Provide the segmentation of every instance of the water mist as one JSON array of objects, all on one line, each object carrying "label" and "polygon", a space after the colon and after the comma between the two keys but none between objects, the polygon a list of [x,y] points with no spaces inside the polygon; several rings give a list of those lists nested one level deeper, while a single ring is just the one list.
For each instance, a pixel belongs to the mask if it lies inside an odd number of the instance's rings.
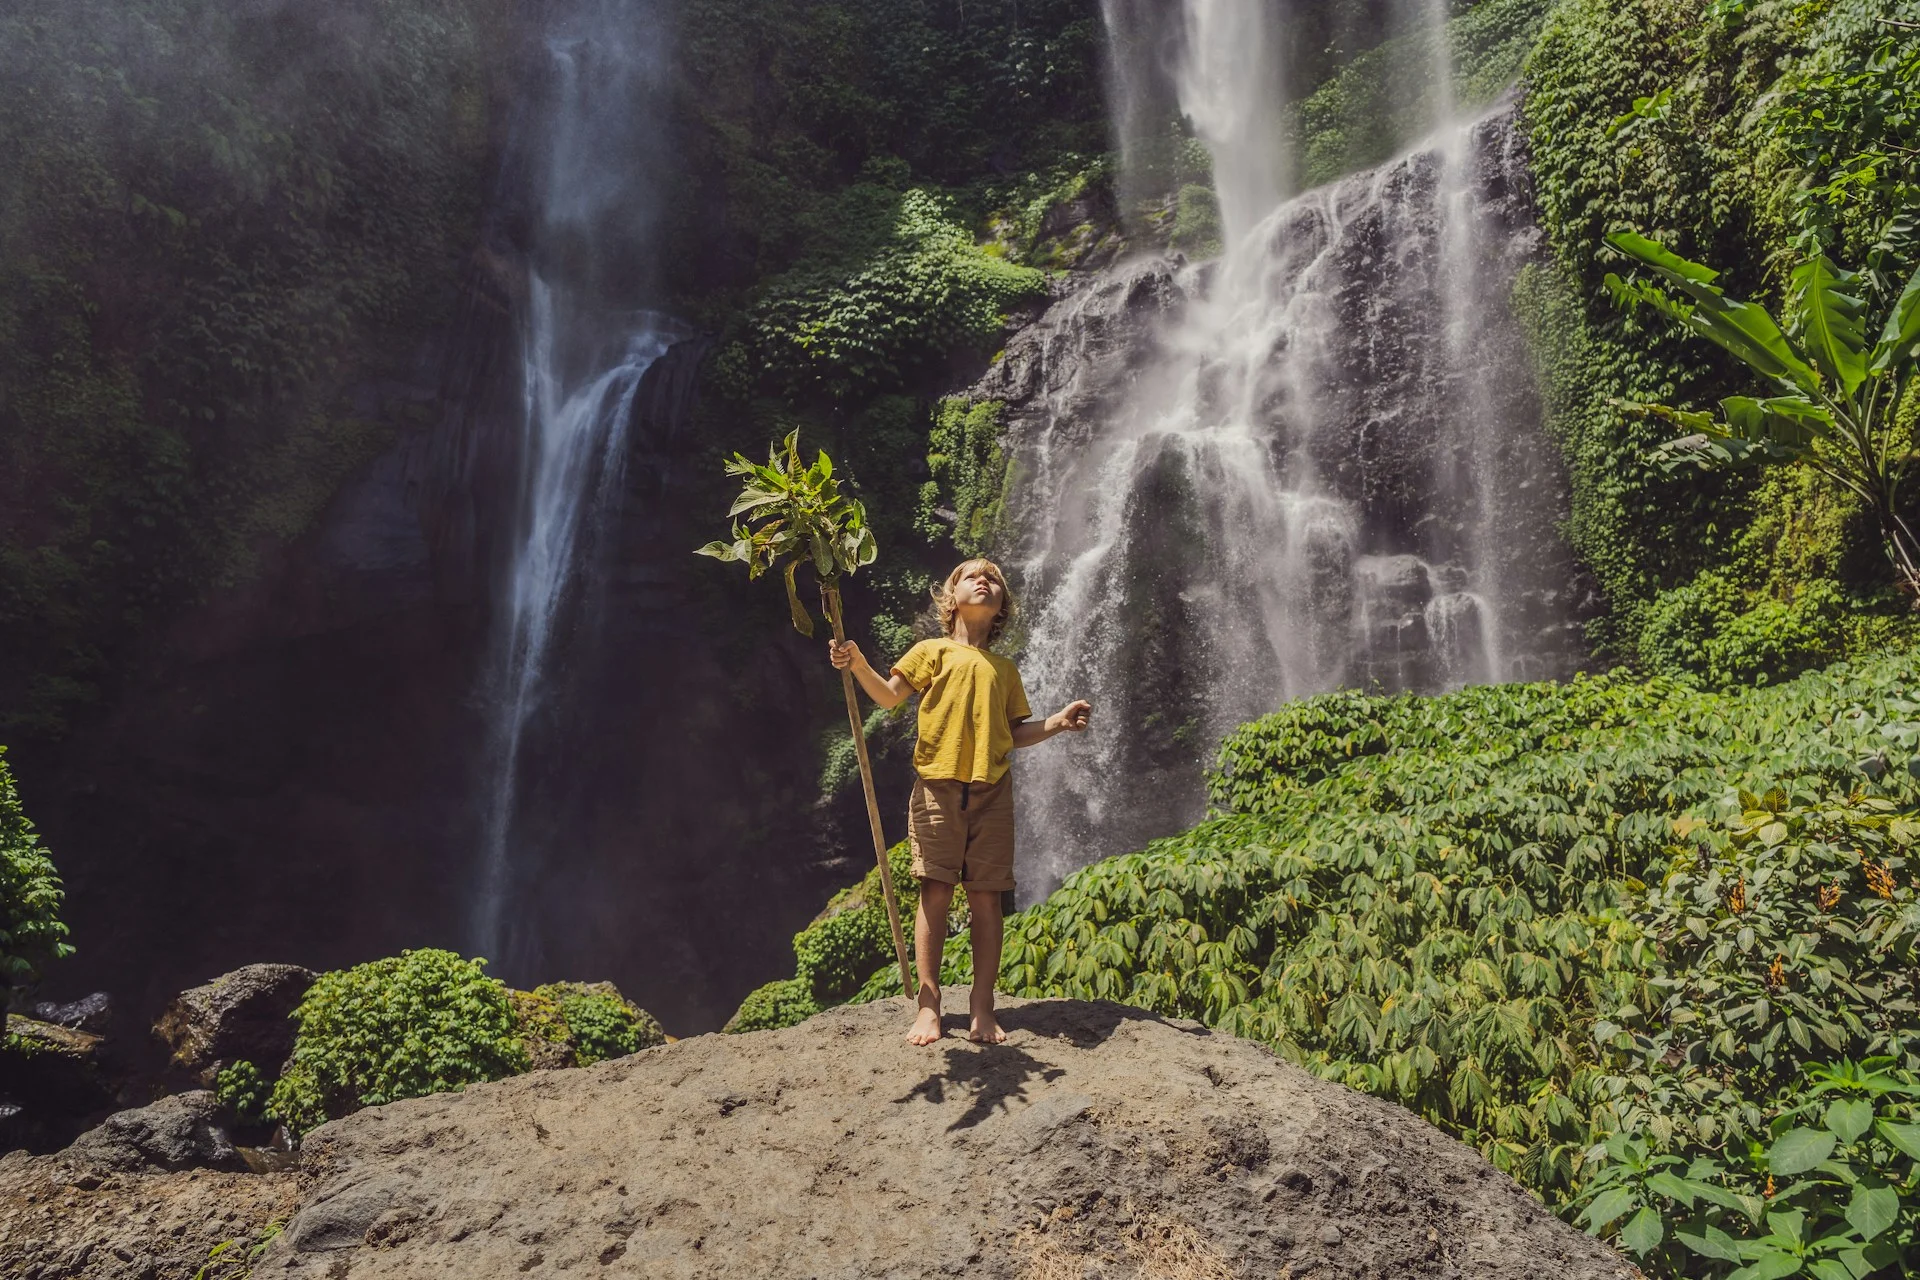
[{"label": "water mist", "polygon": [[495,724],[470,945],[514,975],[531,974],[541,962],[541,944],[530,913],[518,910],[542,864],[540,841],[528,832],[523,806],[532,737],[550,703],[557,660],[583,615],[580,572],[599,518],[618,492],[635,398],[647,370],[681,334],[669,317],[636,308],[649,289],[654,174],[666,67],[664,27],[655,0],[579,0],[553,7],[544,36],[545,78],[514,142],[517,172],[528,189],[527,282],[521,309],[522,462],[517,534],[498,631],[498,651],[489,698]]},{"label": "water mist", "polygon": [[1118,135],[1138,139],[1155,87],[1129,80],[1165,74],[1179,111],[1212,157],[1224,249],[1215,261],[1125,266],[1143,281],[1157,271],[1172,301],[1135,350],[1115,355],[1112,317],[1092,317],[1095,291],[1063,305],[1055,323],[1056,362],[1128,366],[1091,412],[1077,376],[1055,375],[1033,429],[1013,432],[1012,560],[1030,599],[1023,668],[1040,701],[1086,695],[1096,704],[1096,727],[1077,750],[1038,751],[1022,761],[1023,849],[1043,893],[1076,867],[1194,823],[1205,809],[1201,773],[1224,733],[1286,700],[1342,686],[1429,690],[1556,672],[1570,659],[1570,569],[1553,529],[1562,487],[1506,292],[1533,245],[1519,142],[1502,117],[1455,119],[1439,4],[1412,0],[1405,20],[1434,42],[1431,136],[1401,159],[1303,195],[1288,190],[1294,162],[1283,150],[1285,7],[1183,0],[1160,58],[1142,56],[1139,6],[1107,0]]}]

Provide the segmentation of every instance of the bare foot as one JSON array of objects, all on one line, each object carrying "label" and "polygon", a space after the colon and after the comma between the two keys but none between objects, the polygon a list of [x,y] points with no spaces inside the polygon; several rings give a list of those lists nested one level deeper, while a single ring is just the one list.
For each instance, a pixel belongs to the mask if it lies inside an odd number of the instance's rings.
[{"label": "bare foot", "polygon": [[921,1046],[930,1044],[943,1037],[944,1033],[939,1010],[922,1006],[912,1027],[906,1038],[912,1045]]},{"label": "bare foot", "polygon": [[969,1040],[976,1043],[995,1044],[1004,1043],[1008,1036],[1000,1026],[993,1011],[990,1009],[973,1015],[968,1035]]}]

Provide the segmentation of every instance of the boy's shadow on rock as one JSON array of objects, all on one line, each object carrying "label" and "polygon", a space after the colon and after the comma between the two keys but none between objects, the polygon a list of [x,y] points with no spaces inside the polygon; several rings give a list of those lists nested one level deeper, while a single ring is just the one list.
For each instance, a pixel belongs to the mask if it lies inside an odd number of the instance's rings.
[{"label": "boy's shadow on rock", "polygon": [[[947,1128],[948,1133],[973,1128],[1015,1099],[1031,1103],[1027,1088],[1030,1082],[1050,1083],[1067,1074],[1064,1068],[1044,1063],[1018,1046],[945,1043],[945,1068],[930,1075],[894,1102],[907,1103],[918,1097],[933,1104],[944,1104],[950,1084],[971,1096],[969,1108]],[[1194,1035],[1211,1034],[1202,1026],[1176,1024],[1146,1010],[1107,1001],[1092,1002],[1055,1000],[1034,1002],[1002,1009],[999,1020],[1006,1032],[1022,1031],[1070,1041],[1076,1048],[1089,1049],[1108,1039],[1123,1022],[1151,1020]]]},{"label": "boy's shadow on rock", "polygon": [[1044,1064],[1023,1050],[1009,1045],[984,1046],[945,1044],[945,1069],[928,1076],[895,1102],[904,1104],[918,1097],[935,1104],[945,1103],[949,1084],[972,1097],[968,1109],[946,1129],[950,1132],[971,1129],[1015,1099],[1031,1102],[1025,1086],[1035,1078],[1047,1084],[1066,1074],[1064,1069]]}]

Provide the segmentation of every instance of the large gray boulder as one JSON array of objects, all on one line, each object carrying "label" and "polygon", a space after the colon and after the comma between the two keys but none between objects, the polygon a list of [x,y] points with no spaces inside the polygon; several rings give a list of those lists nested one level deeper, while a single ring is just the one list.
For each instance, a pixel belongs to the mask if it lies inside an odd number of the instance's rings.
[{"label": "large gray boulder", "polygon": [[213,1093],[202,1090],[167,1096],[145,1107],[114,1113],[96,1127],[80,1135],[67,1150],[67,1156],[103,1169],[121,1172],[166,1171],[201,1168],[241,1171],[247,1168],[220,1121],[220,1109]]},{"label": "large gray boulder", "polygon": [[318,975],[298,965],[263,963],[248,965],[181,993],[164,1011],[152,1030],[172,1050],[171,1065],[209,1088],[222,1068],[240,1060],[251,1061],[270,1079],[290,1054],[296,1029],[289,1016]]},{"label": "large gray boulder", "polygon": [[1489,1280],[1627,1280],[1633,1270],[1605,1245],[1567,1226],[1472,1151],[1398,1107],[1314,1078],[1254,1044],[1115,1004],[1008,1001],[1009,1042],[988,1048],[953,1038],[919,1049],[902,1040],[911,1010],[896,1000],[835,1009],[788,1030],[690,1039],[587,1069],[539,1073],[364,1111],[313,1132],[302,1149],[310,1181],[301,1210],[255,1270],[256,1277],[502,1280],[560,1271],[615,1277],[855,1278],[1221,1275],[1485,1277]]}]

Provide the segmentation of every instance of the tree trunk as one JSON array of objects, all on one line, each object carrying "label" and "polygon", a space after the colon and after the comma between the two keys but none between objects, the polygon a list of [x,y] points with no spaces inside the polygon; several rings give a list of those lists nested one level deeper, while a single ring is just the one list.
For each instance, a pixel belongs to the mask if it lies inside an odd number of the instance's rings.
[{"label": "tree trunk", "polygon": [[[917,994],[909,965],[897,899],[892,878],[868,751],[851,671],[842,668],[841,677],[885,903],[904,993],[910,1001]],[[823,584],[821,588],[822,605],[836,641],[845,641],[838,586]]]}]

